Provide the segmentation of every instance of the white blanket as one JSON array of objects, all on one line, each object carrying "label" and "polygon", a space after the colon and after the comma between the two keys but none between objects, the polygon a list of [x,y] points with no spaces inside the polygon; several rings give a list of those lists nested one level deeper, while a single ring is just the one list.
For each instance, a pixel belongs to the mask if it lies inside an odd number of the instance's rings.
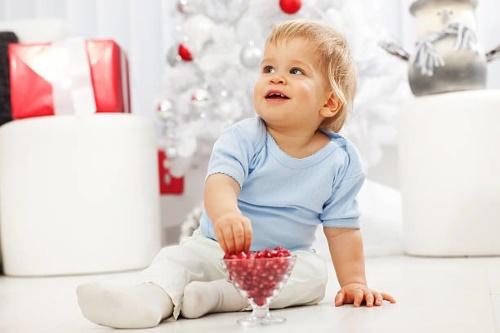
[{"label": "white blanket", "polygon": [[[391,188],[373,181],[367,180],[359,193],[358,200],[362,214],[361,219],[361,230],[363,237],[365,256],[370,257],[392,255],[403,253],[402,240],[402,222],[401,199],[400,192]],[[328,247],[322,228],[318,228],[313,246],[321,255],[328,259],[330,258]]]}]

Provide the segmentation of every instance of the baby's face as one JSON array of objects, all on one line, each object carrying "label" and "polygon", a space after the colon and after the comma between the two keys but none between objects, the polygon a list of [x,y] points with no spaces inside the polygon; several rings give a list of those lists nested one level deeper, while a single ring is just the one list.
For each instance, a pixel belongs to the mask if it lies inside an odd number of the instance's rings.
[{"label": "baby's face", "polygon": [[326,80],[320,70],[314,45],[303,38],[295,38],[295,39],[267,45],[261,65],[261,73],[254,89],[254,105],[258,114],[265,120],[268,125],[288,129],[316,129],[321,121],[320,109],[326,102],[329,95]]}]

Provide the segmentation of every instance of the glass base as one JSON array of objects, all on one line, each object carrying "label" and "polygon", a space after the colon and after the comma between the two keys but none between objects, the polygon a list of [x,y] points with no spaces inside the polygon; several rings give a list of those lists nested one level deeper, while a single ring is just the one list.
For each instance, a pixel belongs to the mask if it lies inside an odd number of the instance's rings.
[{"label": "glass base", "polygon": [[246,327],[250,327],[264,325],[271,325],[284,323],[287,319],[285,318],[273,316],[269,313],[269,308],[260,309],[254,308],[253,312],[246,318],[240,319],[236,322],[241,326]]}]

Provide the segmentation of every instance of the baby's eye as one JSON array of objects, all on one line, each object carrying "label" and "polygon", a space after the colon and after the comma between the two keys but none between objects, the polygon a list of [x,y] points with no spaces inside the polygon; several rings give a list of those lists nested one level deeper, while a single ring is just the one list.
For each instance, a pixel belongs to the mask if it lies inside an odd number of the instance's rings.
[{"label": "baby's eye", "polygon": [[302,69],[295,67],[294,67],[290,69],[290,73],[296,75],[304,75],[304,71]]},{"label": "baby's eye", "polygon": [[265,67],[264,65],[262,72],[265,73],[274,73],[275,69],[271,66],[270,65],[266,65]]}]

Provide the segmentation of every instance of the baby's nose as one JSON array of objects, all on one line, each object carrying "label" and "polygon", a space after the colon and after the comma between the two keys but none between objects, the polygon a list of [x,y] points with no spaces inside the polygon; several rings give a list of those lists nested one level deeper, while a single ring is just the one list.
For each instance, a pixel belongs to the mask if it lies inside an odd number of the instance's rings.
[{"label": "baby's nose", "polygon": [[283,76],[279,75],[275,75],[271,77],[270,82],[274,84],[284,84],[285,82],[285,80]]}]

